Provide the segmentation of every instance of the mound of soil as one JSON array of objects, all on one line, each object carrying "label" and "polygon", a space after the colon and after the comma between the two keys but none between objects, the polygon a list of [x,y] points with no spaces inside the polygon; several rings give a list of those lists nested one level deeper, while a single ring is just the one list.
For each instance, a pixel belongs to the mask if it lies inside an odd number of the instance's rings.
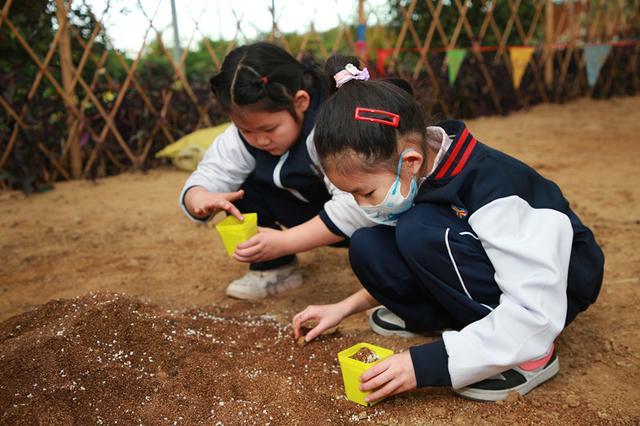
[{"label": "mound of soil", "polygon": [[577,214],[594,231],[605,252],[605,279],[598,301],[565,330],[556,341],[561,367],[557,377],[526,396],[498,404],[484,404],[463,400],[447,389],[420,390],[389,399],[368,409],[344,400],[336,354],[355,343],[368,342],[399,351],[425,339],[383,338],[370,332],[365,314],[355,315],[340,323],[341,332],[298,348],[290,334],[289,319],[310,304],[335,303],[361,288],[344,249],[320,248],[299,255],[306,284],[285,294],[249,303],[225,297],[226,285],[246,272],[247,265],[230,260],[212,226],[196,226],[184,217],[176,202],[188,174],[168,168],[125,174],[95,181],[81,180],[56,184],[55,190],[27,197],[14,191],[0,191],[0,322],[0,394],[0,424],[71,424],[103,423],[190,424],[311,424],[363,422],[414,424],[640,424],[640,340],[638,314],[640,271],[640,182],[638,172],[640,121],[640,96],[599,101],[583,99],[567,104],[546,104],[505,117],[487,117],[466,122],[477,139],[517,157],[559,184]]},{"label": "mound of soil", "polygon": [[379,360],[380,358],[376,353],[367,348],[362,348],[349,358],[365,363],[372,363]]},{"label": "mound of soil", "polygon": [[[336,334],[325,336],[303,348],[296,346],[289,324],[281,324],[274,316],[249,314],[234,308],[225,312],[217,308],[179,312],[144,303],[137,299],[113,293],[95,293],[69,300],[52,301],[34,310],[8,319],[0,324],[0,423],[7,424],[44,423],[49,424],[197,424],[312,424],[366,422],[385,424],[426,422],[490,423],[492,419],[520,421],[530,418],[551,423],[560,420],[586,424],[602,423],[603,419],[578,400],[570,407],[555,398],[517,398],[501,404],[474,403],[453,396],[449,390],[417,391],[366,409],[345,400],[336,353],[357,342],[359,336]],[[381,338],[379,344],[390,345],[392,341]],[[540,412],[542,404],[549,409]]]}]

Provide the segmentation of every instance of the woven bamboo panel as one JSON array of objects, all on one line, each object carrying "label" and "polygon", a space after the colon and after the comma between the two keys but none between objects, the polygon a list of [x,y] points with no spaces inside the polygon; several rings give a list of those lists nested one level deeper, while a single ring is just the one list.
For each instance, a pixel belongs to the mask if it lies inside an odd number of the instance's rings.
[{"label": "woven bamboo panel", "polygon": [[[193,130],[214,125],[225,119],[209,93],[206,79],[220,68],[224,56],[233,48],[249,41],[245,31],[253,25],[234,12],[237,30],[234,38],[224,43],[213,43],[202,29],[211,13],[187,11],[195,26],[183,55],[176,59],[163,40],[163,30],[155,23],[160,0],[154,10],[144,10],[146,33],[137,54],[128,56],[110,47],[104,19],[109,11],[89,12],[95,24],[90,34],[82,34],[71,18],[74,4],[70,1],[50,0],[50,5],[56,9],[57,29],[46,50],[33,47],[28,37],[29,28],[20,27],[12,13],[16,0],[6,0],[0,14],[0,44],[4,37],[19,45],[37,71],[31,81],[20,80],[19,96],[10,96],[0,91],[0,172],[0,185],[17,187],[11,176],[24,172],[41,182],[101,176],[125,170],[147,168],[156,164],[151,154]],[[485,0],[471,2],[462,0],[408,0],[398,2],[399,27],[387,27],[387,11],[364,5],[368,44],[363,58],[374,72],[405,76],[416,85],[417,97],[429,112],[445,116],[471,116],[486,113],[503,113],[540,102],[557,102],[584,95],[609,96],[622,80],[630,93],[637,93],[640,85],[638,69],[640,18],[640,0],[588,0],[555,4],[547,0],[528,0],[527,17],[523,15],[524,0]],[[335,52],[364,55],[358,47],[355,18],[359,2],[353,1],[353,13],[338,13],[339,23],[333,42],[327,46],[310,17],[305,34],[295,39],[281,31],[276,15],[270,29],[261,38],[279,44],[300,60],[309,56],[311,50],[319,62]],[[615,45],[593,90],[588,86],[582,47],[585,43],[607,43]],[[518,90],[510,84],[514,72],[508,51],[516,45],[536,48]],[[211,65],[202,79],[191,79],[186,71],[189,46],[200,39]],[[455,85],[447,80],[447,51],[464,48],[468,52]],[[157,76],[143,58],[151,47],[168,63],[169,75]],[[56,99],[58,108],[46,108],[42,98]],[[480,25],[472,25],[469,16],[481,13]],[[440,19],[446,14],[457,16],[453,25]],[[473,108],[464,100],[473,94],[477,99]],[[265,5],[265,13],[274,13]]]}]

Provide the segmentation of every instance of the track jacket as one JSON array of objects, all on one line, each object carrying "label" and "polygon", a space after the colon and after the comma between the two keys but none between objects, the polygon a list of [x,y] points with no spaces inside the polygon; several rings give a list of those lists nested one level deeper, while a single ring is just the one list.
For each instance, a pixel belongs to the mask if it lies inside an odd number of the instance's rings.
[{"label": "track jacket", "polygon": [[359,208],[352,195],[339,190],[322,174],[313,140],[313,126],[319,105],[314,102],[305,114],[300,138],[287,152],[280,156],[274,156],[265,151],[254,148],[246,142],[235,125],[231,126],[217,138],[207,151],[196,169],[187,180],[180,195],[179,204],[186,215],[194,221],[202,223],[208,221],[191,216],[184,203],[184,196],[189,188],[196,186],[202,186],[210,192],[232,192],[238,190],[247,179],[251,178],[258,182],[290,193],[302,202],[318,204],[325,207],[319,211],[319,216],[330,231],[337,235],[348,237],[358,228],[373,225]]},{"label": "track jacket", "polygon": [[461,121],[446,121],[437,125],[443,130],[440,144],[434,137],[429,138],[430,144],[435,142],[440,151],[433,169],[420,188],[414,203],[434,203],[457,206],[480,241],[495,270],[495,280],[502,293],[499,304],[484,317],[458,331],[444,331],[443,340],[411,348],[412,358],[419,358],[419,364],[425,366],[425,377],[417,378],[421,386],[445,384],[449,378],[438,375],[438,371],[448,372],[452,386],[458,388],[480,381],[520,364],[540,357],[546,353],[565,325],[578,312],[567,312],[567,297],[582,310],[596,300],[602,281],[604,257],[590,230],[582,224],[556,184],[544,178],[529,166],[476,140]]}]

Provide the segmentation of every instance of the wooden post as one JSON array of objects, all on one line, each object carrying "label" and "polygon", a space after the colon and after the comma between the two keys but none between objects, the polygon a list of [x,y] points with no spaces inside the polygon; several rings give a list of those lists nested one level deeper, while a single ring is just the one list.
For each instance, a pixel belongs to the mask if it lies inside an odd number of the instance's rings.
[{"label": "wooden post", "polygon": [[554,30],[554,6],[552,0],[546,0],[545,15],[545,83],[548,89],[551,89],[553,84],[553,52],[552,45],[555,41]]},{"label": "wooden post", "polygon": [[[59,26],[58,30],[63,32],[59,38],[59,53],[61,66],[63,85],[65,91],[67,95],[65,101],[72,104],[67,106],[68,110],[74,109],[77,102],[73,86],[73,81],[74,69],[72,60],[70,39],[68,27],[67,10],[63,0],[55,0],[56,4],[56,14]],[[81,153],[78,140],[76,117],[68,111],[67,121],[68,131],[68,143],[70,148],[71,166],[71,170],[73,178],[80,178],[82,174],[82,166]],[[68,0],[70,8],[72,0]]]},{"label": "wooden post", "polygon": [[357,55],[365,65],[368,60],[368,53],[366,37],[366,19],[364,9],[364,0],[359,0],[358,5],[358,16],[357,39],[356,43],[357,51]]}]

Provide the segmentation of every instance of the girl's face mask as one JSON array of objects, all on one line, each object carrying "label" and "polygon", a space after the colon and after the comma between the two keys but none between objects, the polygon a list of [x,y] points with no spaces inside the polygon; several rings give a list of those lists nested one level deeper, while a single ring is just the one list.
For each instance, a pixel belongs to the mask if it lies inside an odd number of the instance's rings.
[{"label": "girl's face mask", "polygon": [[402,152],[398,163],[396,179],[389,189],[384,199],[380,204],[373,206],[359,206],[368,218],[373,221],[380,224],[392,226],[396,224],[398,217],[413,206],[413,203],[418,191],[417,179],[415,175],[410,184],[410,188],[406,197],[402,196],[401,189],[400,175],[403,162],[403,156],[409,149]]}]

